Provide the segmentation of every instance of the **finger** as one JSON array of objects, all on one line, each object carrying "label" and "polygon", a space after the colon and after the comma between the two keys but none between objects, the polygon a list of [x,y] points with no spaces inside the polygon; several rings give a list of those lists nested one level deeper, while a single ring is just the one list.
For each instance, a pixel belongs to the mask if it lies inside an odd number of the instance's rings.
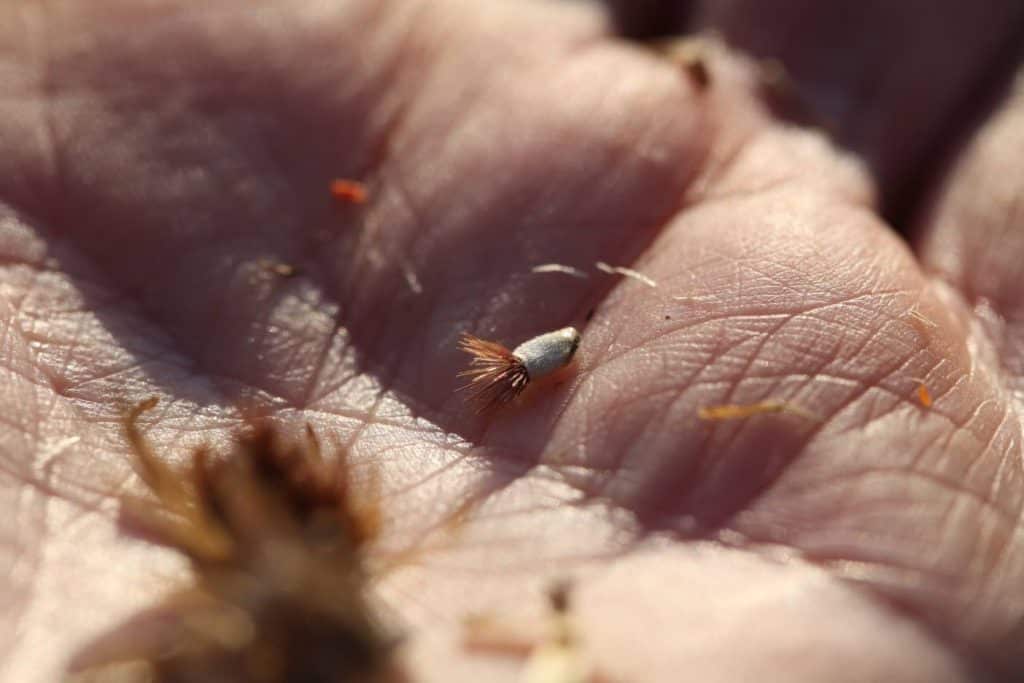
[{"label": "finger", "polygon": [[976,341],[1004,372],[1018,404],[1024,399],[1024,295],[1020,286],[1024,273],[1024,184],[1018,152],[1024,142],[1024,89],[1019,71],[1015,84],[1007,91],[993,116],[987,119],[969,139],[952,164],[948,175],[937,188],[922,218],[916,238],[917,247],[924,266],[951,287],[950,295],[966,310]]},{"label": "finger", "polygon": [[988,92],[1000,87],[1018,59],[1018,50],[1024,31],[1024,7],[1012,0],[982,3],[942,2],[891,2],[785,3],[767,11],[760,2],[701,2],[684,12],[688,2],[669,0],[634,8],[629,18],[633,25],[643,25],[642,20],[674,22],[675,31],[719,30],[730,45],[761,58],[778,60],[785,71],[770,71],[767,95],[774,91],[785,108],[829,131],[842,144],[862,155],[869,163],[884,190],[887,209],[904,217],[919,197],[917,193],[932,180],[936,165],[949,150]]},{"label": "finger", "polygon": [[[615,502],[636,513],[644,526],[684,537],[721,538],[737,531],[739,544],[781,543],[931,624],[940,633],[985,660],[1015,670],[1022,655],[1014,640],[1020,613],[1016,586],[1023,579],[1016,510],[1024,493],[1018,460],[1020,437],[1013,404],[997,380],[999,370],[970,344],[961,317],[946,311],[944,297],[917,270],[909,253],[870,213],[842,201],[810,193],[798,182],[754,195],[696,207],[671,224],[635,266],[660,283],[656,291],[634,284],[612,294],[595,316],[579,352],[584,372],[546,431],[531,431],[529,439],[543,440],[543,461],[588,495]],[[715,424],[698,419],[701,407],[728,404],[748,405],[770,400],[791,402],[818,419],[779,415]],[[513,421],[490,428],[485,443],[509,444],[525,422]],[[940,398],[930,410],[922,406],[916,393],[920,377]],[[927,316],[927,327],[914,318],[915,309]],[[555,398],[538,409],[553,412]]]}]

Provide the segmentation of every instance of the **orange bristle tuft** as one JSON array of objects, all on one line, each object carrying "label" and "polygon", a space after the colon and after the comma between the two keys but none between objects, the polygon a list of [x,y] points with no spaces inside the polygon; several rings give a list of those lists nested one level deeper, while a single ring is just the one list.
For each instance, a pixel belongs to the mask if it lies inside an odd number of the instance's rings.
[{"label": "orange bristle tuft", "polygon": [[464,332],[458,347],[472,356],[469,369],[459,373],[459,377],[468,377],[471,381],[458,390],[470,390],[470,400],[476,404],[476,413],[482,413],[513,400],[523,391],[529,382],[529,375],[522,360],[501,344],[484,340]]}]

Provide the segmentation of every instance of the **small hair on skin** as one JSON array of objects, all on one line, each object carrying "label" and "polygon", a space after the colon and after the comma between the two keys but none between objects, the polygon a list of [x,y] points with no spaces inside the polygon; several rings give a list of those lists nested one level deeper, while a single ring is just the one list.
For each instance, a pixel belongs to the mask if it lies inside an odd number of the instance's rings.
[{"label": "small hair on skin", "polygon": [[464,332],[459,344],[459,349],[471,355],[470,367],[458,375],[470,379],[469,383],[458,389],[469,391],[469,401],[475,405],[478,414],[494,409],[510,402],[520,395],[531,382],[553,373],[571,363],[580,342],[580,333],[574,327],[567,327],[531,338],[511,350],[499,343],[482,339]]},{"label": "small hair on skin", "polygon": [[169,466],[152,451],[137,424],[141,415],[157,405],[155,397],[137,405],[125,418],[125,431],[133,452],[133,465],[152,495],[125,498],[120,511],[123,523],[184,554],[191,563],[195,582],[176,591],[154,607],[88,645],[69,663],[70,681],[148,681],[152,683],[196,683],[214,681],[229,683],[395,683],[404,680],[393,656],[399,641],[379,618],[367,590],[366,546],[379,534],[379,510],[372,501],[361,502],[351,488],[343,452],[331,463],[322,458],[319,439],[307,424],[303,438],[290,441],[270,427],[253,424],[235,438],[230,452],[216,456],[203,448],[196,449],[182,472]]}]

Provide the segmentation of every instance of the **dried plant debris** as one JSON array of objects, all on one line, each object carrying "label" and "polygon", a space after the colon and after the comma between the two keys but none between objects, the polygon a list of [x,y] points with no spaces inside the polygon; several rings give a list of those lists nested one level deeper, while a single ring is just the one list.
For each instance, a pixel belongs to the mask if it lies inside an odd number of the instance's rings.
[{"label": "dried plant debris", "polygon": [[708,62],[713,43],[707,38],[692,37],[658,42],[653,45],[654,49],[672,62],[680,66],[691,82],[697,92],[702,92],[708,89],[712,84],[712,77]]},{"label": "dried plant debris", "polygon": [[403,277],[410,292],[416,295],[422,294],[424,290],[422,283],[412,263],[407,259],[402,259],[401,266]]},{"label": "dried plant debris", "polygon": [[[182,472],[170,467],[154,454],[137,425],[141,414],[157,405],[152,398],[133,409],[124,421],[137,472],[153,495],[126,499],[121,509],[124,522],[188,556],[196,580],[123,627],[98,639],[75,657],[70,666],[73,681],[147,680],[155,683],[242,682],[270,683],[367,682],[402,681],[393,657],[398,641],[383,624],[366,591],[369,572],[364,558],[366,546],[379,534],[379,512],[374,501],[360,500],[350,485],[343,456],[331,464],[322,459],[319,441],[310,427],[298,443],[289,443],[271,428],[254,425],[236,439],[230,453],[216,455],[200,447]],[[134,670],[137,678],[123,678]]]},{"label": "dried plant debris", "polygon": [[695,86],[699,92],[706,90],[712,83],[711,73],[707,62],[703,55],[699,54],[695,54],[686,58],[682,63],[682,65],[691,81]]},{"label": "dried plant debris", "polygon": [[259,267],[270,274],[284,278],[291,278],[297,274],[297,269],[293,264],[266,258],[262,258],[257,261]]},{"label": "dried plant debris", "polygon": [[523,683],[587,683],[595,680],[596,676],[592,666],[585,657],[580,646],[579,638],[572,622],[570,613],[571,583],[567,581],[559,581],[551,588],[548,596],[552,614],[552,631],[550,636],[534,648],[526,662],[521,678]]},{"label": "dried plant debris", "polygon": [[329,189],[332,197],[340,203],[361,205],[366,203],[369,197],[369,193],[366,184],[355,180],[349,179],[339,178],[333,180],[330,184]]},{"label": "dried plant debris", "polygon": [[526,658],[538,643],[537,634],[526,625],[519,623],[511,623],[491,614],[471,614],[462,619],[462,630],[461,645],[468,653],[477,654],[503,655]]},{"label": "dried plant debris", "polygon": [[524,683],[592,683],[605,678],[598,675],[583,651],[571,613],[571,582],[559,580],[548,591],[549,615],[543,628],[530,630],[523,624],[491,617],[476,616],[465,621],[462,642],[464,648],[472,653],[519,657],[525,660],[518,680]]},{"label": "dried plant debris", "polygon": [[555,273],[567,275],[579,279],[586,279],[590,278],[587,272],[575,267],[557,263],[547,263],[534,266],[531,270],[532,273]]},{"label": "dried plant debris", "polygon": [[749,418],[757,415],[773,413],[785,413],[799,416],[814,421],[821,421],[821,418],[794,403],[775,400],[767,400],[751,404],[725,404],[698,407],[698,417],[703,420],[712,421],[722,421]]},{"label": "dried plant debris", "polygon": [[930,318],[923,314],[916,305],[907,311],[907,316],[910,320],[910,324],[926,339],[930,338],[932,333],[938,328],[938,324]]},{"label": "dried plant debris", "polygon": [[633,269],[611,265],[602,261],[599,261],[594,264],[597,269],[605,273],[615,275],[621,275],[637,281],[651,288],[657,288],[658,284],[655,280]]},{"label": "dried plant debris", "polygon": [[917,394],[918,399],[921,405],[926,408],[931,408],[933,404],[933,398],[926,384],[922,381],[918,381]]},{"label": "dried plant debris", "polygon": [[470,379],[469,383],[458,390],[469,390],[469,400],[476,405],[476,412],[481,413],[511,402],[522,393],[531,382],[553,373],[571,363],[580,342],[579,332],[571,326],[537,336],[510,350],[500,343],[481,339],[465,332],[459,343],[459,349],[471,355],[470,367],[458,375]]}]

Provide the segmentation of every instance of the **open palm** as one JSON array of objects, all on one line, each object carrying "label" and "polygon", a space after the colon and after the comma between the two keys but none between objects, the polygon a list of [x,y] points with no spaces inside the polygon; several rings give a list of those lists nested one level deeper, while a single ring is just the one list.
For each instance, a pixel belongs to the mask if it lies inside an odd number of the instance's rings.
[{"label": "open palm", "polygon": [[[78,646],[149,604],[186,575],[181,557],[118,530],[117,492],[138,488],[120,426],[126,408],[151,395],[162,401],[144,422],[159,453],[176,462],[198,443],[222,444],[253,410],[285,425],[311,424],[327,441],[349,449],[356,472],[379,471],[385,514],[384,548],[423,547],[415,562],[384,577],[378,593],[408,628],[410,667],[425,680],[512,680],[517,662],[463,651],[456,638],[465,613],[541,609],[543,587],[556,576],[576,577],[578,626],[597,667],[612,680],[787,681],[959,681],[1024,676],[1021,403],[1024,398],[1024,230],[1020,230],[1024,99],[1003,93],[1024,11],[1016,2],[957,3],[789,3],[765,18],[754,1],[691,7],[687,26],[717,27],[739,47],[784,58],[807,106],[834,136],[788,122],[766,101],[759,63],[717,43],[705,47],[712,83],[703,92],[677,64],[615,38],[595,4],[490,0],[293,2],[8,2],[0,8],[0,249],[3,255],[0,307],[0,676],[11,681],[52,681]],[[456,393],[461,331],[511,344],[571,323],[583,332],[577,369],[567,380],[536,389],[508,410],[476,417]],[[782,414],[714,424],[698,420],[699,406],[789,400],[821,419]],[[334,177],[357,177],[370,185],[366,205],[332,204],[326,187]],[[596,260],[639,268],[657,287],[593,271]],[[588,280],[530,270],[551,261],[591,270]],[[883,209],[912,237],[910,248],[879,215]],[[917,397],[922,382],[935,400],[929,410]]]}]

